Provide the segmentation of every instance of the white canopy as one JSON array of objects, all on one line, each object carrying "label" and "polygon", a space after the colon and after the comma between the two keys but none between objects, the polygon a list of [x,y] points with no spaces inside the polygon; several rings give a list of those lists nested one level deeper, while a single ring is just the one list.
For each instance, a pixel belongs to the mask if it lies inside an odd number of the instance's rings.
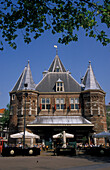
[{"label": "white canopy", "polygon": [[[63,136],[63,132],[59,133],[55,135],[53,135],[53,138],[62,138]],[[66,138],[74,138],[74,135],[73,134],[65,133]]]},{"label": "white canopy", "polygon": [[[40,136],[37,135],[29,132],[27,131],[25,131],[25,138],[33,138],[40,139]],[[15,134],[10,135],[11,138],[23,138],[24,132],[20,132]]]},{"label": "white canopy", "polygon": [[55,135],[53,135],[53,138],[63,138],[63,146],[62,147],[66,148],[66,138],[74,138],[74,135],[72,134],[67,133],[64,131],[61,133],[59,133]]},{"label": "white canopy", "polygon": [[102,137],[106,138],[110,138],[110,133],[105,131],[102,132],[97,134],[94,134],[93,137],[96,138],[104,138]]}]

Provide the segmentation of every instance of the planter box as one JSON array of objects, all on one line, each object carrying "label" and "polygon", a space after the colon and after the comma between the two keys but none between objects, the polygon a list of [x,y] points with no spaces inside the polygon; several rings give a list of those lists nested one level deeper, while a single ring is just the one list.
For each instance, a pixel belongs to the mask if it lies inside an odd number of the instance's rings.
[{"label": "planter box", "polygon": [[76,155],[76,149],[74,148],[56,148],[54,151],[54,152],[57,156],[60,155],[68,155],[72,156]]},{"label": "planter box", "polygon": [[33,156],[40,155],[40,148],[34,148],[36,147],[23,149],[19,147],[20,148],[14,147],[5,147],[7,148],[3,148],[1,155],[4,156],[15,156],[19,155],[26,156]]},{"label": "planter box", "polygon": [[89,147],[85,148],[85,154],[91,155],[94,156],[110,156],[110,148],[96,147]]}]

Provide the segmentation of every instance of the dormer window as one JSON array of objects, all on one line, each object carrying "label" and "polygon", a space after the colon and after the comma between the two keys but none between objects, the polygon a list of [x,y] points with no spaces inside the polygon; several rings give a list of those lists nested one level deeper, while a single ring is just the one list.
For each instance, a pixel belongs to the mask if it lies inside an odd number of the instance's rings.
[{"label": "dormer window", "polygon": [[59,92],[57,91],[61,92],[64,91],[64,82],[60,79],[58,79],[56,83],[56,91]]},{"label": "dormer window", "polygon": [[60,69],[58,65],[55,70],[56,72],[60,72]]}]

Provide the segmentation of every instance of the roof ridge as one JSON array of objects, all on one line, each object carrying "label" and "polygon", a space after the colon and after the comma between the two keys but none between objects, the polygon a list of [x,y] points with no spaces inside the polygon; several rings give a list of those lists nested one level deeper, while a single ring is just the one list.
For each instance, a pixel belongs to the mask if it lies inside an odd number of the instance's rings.
[{"label": "roof ridge", "polygon": [[78,80],[77,82],[71,74],[69,74],[74,81],[80,86],[81,86],[79,82],[78,84]]},{"label": "roof ridge", "polygon": [[24,77],[24,75],[26,71],[27,66],[25,66],[24,71],[23,70],[21,80],[19,84],[18,89],[19,90],[23,79]]},{"label": "roof ridge", "polygon": [[36,84],[35,89],[36,89],[39,84],[43,81],[48,74],[49,73],[51,72],[47,72],[47,74],[42,78],[38,84]]}]

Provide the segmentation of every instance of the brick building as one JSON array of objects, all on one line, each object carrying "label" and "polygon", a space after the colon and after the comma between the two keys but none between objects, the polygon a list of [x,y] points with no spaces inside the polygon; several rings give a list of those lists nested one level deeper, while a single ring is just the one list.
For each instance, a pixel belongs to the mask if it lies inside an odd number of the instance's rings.
[{"label": "brick building", "polygon": [[27,67],[24,68],[24,70],[20,76],[14,87],[10,93],[10,103],[11,107],[10,114],[10,133],[18,132],[23,131],[24,123],[24,115],[26,115],[26,129],[30,130],[34,133],[40,135],[41,139],[47,140],[52,139],[52,135],[59,133],[64,130],[69,133],[71,133],[75,135],[74,141],[81,142],[83,137],[90,138],[92,137],[92,134],[107,130],[106,122],[105,101],[105,92],[101,88],[96,79],[90,61],[85,75],[82,79],[80,84],[73,78],[70,72],[66,70],[61,61],[58,55],[56,55],[48,71],[44,71],[42,80],[37,84],[34,83],[31,72],[30,68],[29,61]]}]

